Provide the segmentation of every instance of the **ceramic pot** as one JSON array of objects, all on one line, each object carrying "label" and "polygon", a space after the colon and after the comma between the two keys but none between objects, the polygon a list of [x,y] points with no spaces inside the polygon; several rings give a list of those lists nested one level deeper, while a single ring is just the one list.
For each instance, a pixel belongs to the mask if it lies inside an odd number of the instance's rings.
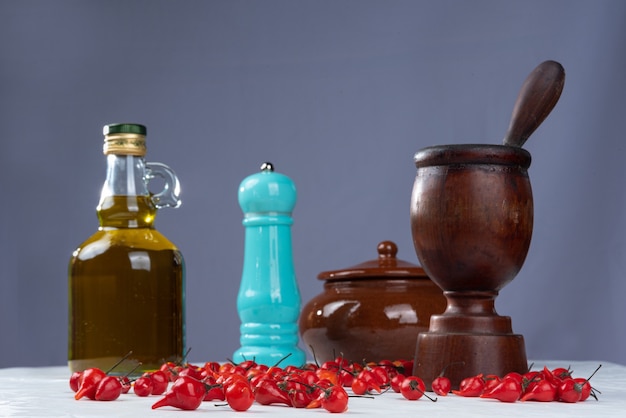
[{"label": "ceramic pot", "polygon": [[432,282],[421,267],[396,258],[398,248],[392,241],[383,241],[378,246],[378,258],[346,269],[319,273],[318,278],[324,281],[324,291],[312,299],[303,307],[299,321],[299,327],[303,342],[318,362],[331,360],[340,355],[352,361],[409,360],[414,358],[418,333],[429,330],[430,315],[443,313],[446,306],[446,300],[440,288]]}]

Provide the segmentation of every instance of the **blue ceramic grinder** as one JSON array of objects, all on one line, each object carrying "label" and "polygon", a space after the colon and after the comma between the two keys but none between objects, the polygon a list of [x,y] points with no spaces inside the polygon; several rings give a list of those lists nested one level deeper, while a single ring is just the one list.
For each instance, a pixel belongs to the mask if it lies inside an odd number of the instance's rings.
[{"label": "blue ceramic grinder", "polygon": [[237,363],[246,360],[253,360],[260,364],[271,366],[280,362],[281,368],[289,365],[302,366],[305,362],[305,353],[298,346],[298,319],[301,307],[301,300],[295,274],[292,254],[291,227],[293,220],[291,215],[297,199],[297,192],[293,181],[285,175],[275,172],[271,163],[263,163],[260,172],[247,177],[241,182],[238,193],[239,204],[244,214],[243,225],[245,229],[244,259],[242,276],[237,301],[237,310],[241,320],[240,333],[240,348],[234,352],[233,362]]}]

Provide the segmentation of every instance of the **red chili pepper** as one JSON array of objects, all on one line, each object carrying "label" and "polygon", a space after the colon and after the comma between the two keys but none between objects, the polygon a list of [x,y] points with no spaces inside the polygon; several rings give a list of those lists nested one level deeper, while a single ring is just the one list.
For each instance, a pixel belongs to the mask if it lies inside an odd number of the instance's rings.
[{"label": "red chili pepper", "polygon": [[574,403],[580,401],[582,394],[582,385],[571,378],[566,378],[558,387],[558,394],[557,396],[559,401],[570,403]]},{"label": "red chili pepper", "polygon": [[509,372],[501,379],[505,379],[509,378],[517,380],[521,385],[523,383],[523,379],[524,377],[520,373],[514,372]]},{"label": "red chili pepper", "polygon": [[219,369],[217,373],[220,375],[222,375],[232,373],[232,370],[236,367],[233,363],[227,362],[229,363],[225,363],[221,364]]},{"label": "red chili pepper", "polygon": [[409,400],[418,400],[424,395],[425,391],[425,387],[424,383],[421,378],[414,376],[409,376],[404,379],[400,387],[401,393],[403,397]]},{"label": "red chili pepper", "polygon": [[347,369],[341,369],[339,373],[338,382],[341,386],[346,387],[350,387],[355,379],[355,375]]},{"label": "red chili pepper", "polygon": [[574,378],[575,382],[581,385],[581,396],[580,401],[585,401],[589,396],[593,396],[597,400],[598,400],[597,396],[593,388],[590,383],[590,379],[598,372],[602,365],[599,365],[591,375],[587,379],[581,378]]},{"label": "red chili pepper", "polygon": [[257,367],[259,365],[253,360],[245,360],[237,364],[237,365],[246,371],[253,368]]},{"label": "red chili pepper", "polygon": [[78,391],[81,384],[83,372],[81,371],[75,371],[77,372],[73,372],[70,378],[69,383],[70,387],[74,393]]},{"label": "red chili pepper", "polygon": [[184,376],[188,376],[192,377],[197,380],[201,380],[203,377],[201,374],[203,369],[197,368],[193,366],[188,366],[183,368],[178,372],[177,376],[179,377]]},{"label": "red chili pepper", "polygon": [[299,381],[307,385],[311,386],[315,384],[319,379],[315,371],[309,370],[304,370],[306,371],[301,371],[298,375],[297,381]]},{"label": "red chili pepper", "polygon": [[125,394],[129,392],[131,387],[131,383],[129,378],[127,377],[129,376],[124,376],[119,378],[120,382],[122,386],[122,393]]},{"label": "red chili pepper", "polygon": [[346,411],[348,407],[348,395],[346,391],[340,386],[332,386],[324,392],[324,394],[321,400],[321,406],[329,412],[334,413],[341,413]]},{"label": "red chili pepper", "polygon": [[365,368],[363,364],[355,362],[354,362],[350,364],[349,369],[352,373],[352,374],[356,376],[361,371]]},{"label": "red chili pepper", "polygon": [[152,388],[151,395],[162,395],[167,389],[169,384],[169,380],[166,374],[163,371],[157,370],[149,373],[152,381]]},{"label": "red chili pepper", "polygon": [[274,379],[276,380],[280,380],[286,377],[288,374],[285,370],[277,366],[272,366],[267,370],[266,374],[270,376]]},{"label": "red chili pepper", "polygon": [[225,401],[225,396],[222,384],[217,384],[215,378],[211,376],[207,376],[203,381],[207,385],[206,389],[206,393],[203,399],[205,401]]},{"label": "red chili pepper", "polygon": [[388,386],[390,382],[390,378],[389,373],[385,367],[380,365],[372,368],[372,373],[376,379],[378,384],[380,388]]},{"label": "red chili pepper", "polygon": [[325,369],[319,368],[316,373],[318,378],[318,381],[325,380],[331,381],[333,385],[337,385],[339,383],[338,380],[338,376],[337,371],[333,371],[328,369]]},{"label": "red chili pepper", "polygon": [[491,390],[499,384],[502,380],[503,379],[498,376],[493,374],[491,374],[483,376],[483,380],[485,383],[483,390],[483,392],[486,392]]},{"label": "red chili pepper", "polygon": [[370,369],[364,369],[357,375],[355,379],[363,381],[367,386],[367,391],[373,390],[379,393],[381,393],[382,390],[380,386],[379,380],[374,372]]},{"label": "red chili pepper", "polygon": [[522,401],[529,401],[550,402],[556,400],[557,392],[557,388],[551,381],[542,378],[536,377],[528,387],[520,399]]},{"label": "red chili pepper", "polygon": [[477,397],[481,395],[484,389],[485,383],[483,379],[483,373],[478,375],[466,378],[461,381],[459,386],[459,390],[451,390],[455,395],[467,397]]},{"label": "red chili pepper", "polygon": [[441,396],[446,396],[451,390],[451,383],[450,379],[444,376],[438,376],[431,382],[431,387],[434,393]]},{"label": "red chili pepper", "polygon": [[249,383],[245,376],[239,374],[233,373],[235,374],[229,374],[221,375],[216,381],[217,384],[222,384],[224,388],[224,390],[229,386],[236,381],[242,381],[249,385]]},{"label": "red chili pepper", "polygon": [[206,362],[203,368],[207,371],[208,371],[213,375],[219,372],[220,367],[220,363],[216,362]]},{"label": "red chili pepper", "polygon": [[532,370],[534,371],[529,371],[523,375],[523,377],[526,381],[530,381],[537,377],[537,378],[541,378],[542,376],[540,371]]},{"label": "red chili pepper", "polygon": [[346,369],[350,367],[350,361],[341,355],[337,357],[336,356],[335,361],[341,369]]},{"label": "red chili pepper", "polygon": [[95,400],[100,401],[112,401],[116,399],[121,395],[122,391],[122,384],[118,378],[113,376],[105,376],[99,381],[95,394]]},{"label": "red chili pepper", "polygon": [[555,377],[561,380],[561,381],[566,379],[567,378],[571,378],[572,376],[571,370],[569,368],[567,369],[560,367],[552,370],[551,369],[551,374]]},{"label": "red chili pepper", "polygon": [[413,372],[414,365],[414,361],[412,360],[400,360],[396,362],[395,362],[397,370],[401,373],[405,375],[405,377],[411,376]]},{"label": "red chili pepper", "polygon": [[522,393],[522,386],[519,379],[515,376],[510,376],[502,379],[500,383],[487,392],[483,392],[480,396],[482,398],[496,399],[502,402],[516,402],[520,397]]},{"label": "red chili pepper", "polygon": [[545,365],[542,371],[541,372],[542,377],[558,387],[562,382],[564,380],[554,375],[551,370],[549,370]]},{"label": "red chili pepper", "polygon": [[[245,375],[249,382],[250,381],[256,380],[257,382],[262,378],[266,376],[267,376],[267,372],[263,371],[259,368],[255,367],[247,370]],[[254,387],[256,385],[250,385]]]},{"label": "red chili pepper", "polygon": [[356,395],[360,396],[366,394],[368,391],[368,384],[363,379],[359,378],[354,378],[351,385],[352,392]]},{"label": "red chili pepper", "polygon": [[392,361],[384,359],[380,360],[377,364],[378,367],[383,367],[389,375],[390,379],[391,378],[396,374],[400,372],[399,371],[395,364]]},{"label": "red chili pepper", "polygon": [[75,393],[75,399],[78,400],[84,397],[95,400],[95,392],[96,392],[98,383],[106,376],[105,372],[104,372],[98,368],[89,368],[84,371],[81,383],[79,390]]},{"label": "red chili pepper", "polygon": [[340,366],[338,362],[334,360],[330,360],[325,362],[320,366],[320,369],[325,370],[329,370],[333,372],[334,373],[338,372],[340,370]]},{"label": "red chili pepper", "polygon": [[580,401],[584,401],[589,398],[591,394],[593,389],[588,379],[582,378],[574,378],[574,381],[581,385],[581,396]]},{"label": "red chili pepper", "polygon": [[321,407],[332,413],[341,413],[346,411],[348,406],[348,397],[347,393],[343,387],[334,385],[322,390],[317,398],[315,398],[305,407],[308,409],[320,408]]},{"label": "red chili pepper", "polygon": [[311,403],[313,399],[309,391],[305,390],[298,390],[292,389],[288,391],[288,396],[291,402],[291,406],[298,408],[305,408]]},{"label": "red chili pepper", "polygon": [[283,391],[278,385],[278,383],[272,378],[268,376],[260,380],[254,389],[254,397],[257,402],[262,405],[279,404],[283,404],[291,407],[291,401],[288,396],[287,392]]},{"label": "red chili pepper", "polygon": [[152,392],[153,386],[152,380],[149,375],[143,375],[135,380],[133,384],[133,390],[136,395],[140,397],[145,397],[149,396]]},{"label": "red chili pepper", "polygon": [[206,393],[206,385],[202,382],[190,376],[181,376],[172,385],[170,389],[162,398],[152,405],[152,409],[156,409],[165,406],[170,406],[185,410],[195,410],[201,405]]},{"label": "red chili pepper", "polygon": [[306,390],[311,386],[304,382],[304,381],[298,374],[294,374],[277,383],[278,386],[282,391],[287,392],[291,390]]},{"label": "red chili pepper", "polygon": [[336,385],[335,383],[327,379],[321,379],[316,382],[314,386],[311,387],[311,394],[314,399],[318,398],[323,394],[324,390]]},{"label": "red chili pepper", "polygon": [[172,362],[167,362],[162,364],[159,370],[165,373],[165,374],[170,382],[173,382],[176,378],[177,374],[181,367]]},{"label": "red chili pepper", "polygon": [[254,395],[252,389],[246,380],[235,380],[225,388],[225,399],[229,406],[236,411],[246,411],[251,407],[254,401]]},{"label": "red chili pepper", "polygon": [[391,380],[390,385],[393,391],[397,393],[400,393],[401,389],[400,390],[402,382],[406,377],[403,373],[397,373]]}]

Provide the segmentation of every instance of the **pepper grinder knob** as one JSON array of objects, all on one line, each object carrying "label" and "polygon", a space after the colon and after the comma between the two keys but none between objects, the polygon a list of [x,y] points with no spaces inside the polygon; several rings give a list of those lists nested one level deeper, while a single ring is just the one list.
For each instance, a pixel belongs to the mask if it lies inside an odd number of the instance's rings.
[{"label": "pepper grinder knob", "polygon": [[298,321],[301,305],[301,301],[293,263],[291,235],[292,212],[297,200],[297,192],[293,181],[285,175],[275,172],[272,164],[268,162],[262,164],[261,171],[245,178],[240,185],[238,195],[239,204],[244,214],[243,225],[245,229],[244,259],[242,276],[237,301],[237,310],[241,320],[240,333],[240,348],[234,352],[233,361],[253,360],[260,364],[273,365],[283,359],[281,367],[288,365],[302,366],[305,362],[305,354],[298,346]]}]

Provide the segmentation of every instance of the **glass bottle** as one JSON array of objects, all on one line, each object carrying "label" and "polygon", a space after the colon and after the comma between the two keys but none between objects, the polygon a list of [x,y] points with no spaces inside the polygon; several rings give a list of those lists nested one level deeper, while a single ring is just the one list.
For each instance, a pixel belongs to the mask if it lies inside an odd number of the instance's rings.
[{"label": "glass bottle", "polygon": [[[146,127],[135,124],[113,124],[104,127],[104,151],[107,161],[107,173],[97,210],[100,225],[97,232],[80,245],[73,253],[69,265],[69,340],[68,361],[71,372],[97,366],[106,371],[122,359],[121,363],[114,368],[112,374],[124,375],[134,370],[134,375],[157,368],[165,361],[181,361],[185,347],[185,272],[183,256],[176,246],[153,227],[157,210],[163,207],[176,207],[180,205],[178,180],[174,172],[164,164],[144,162]],[[156,176],[164,182],[163,190],[158,193],[150,193],[147,183]]]}]

